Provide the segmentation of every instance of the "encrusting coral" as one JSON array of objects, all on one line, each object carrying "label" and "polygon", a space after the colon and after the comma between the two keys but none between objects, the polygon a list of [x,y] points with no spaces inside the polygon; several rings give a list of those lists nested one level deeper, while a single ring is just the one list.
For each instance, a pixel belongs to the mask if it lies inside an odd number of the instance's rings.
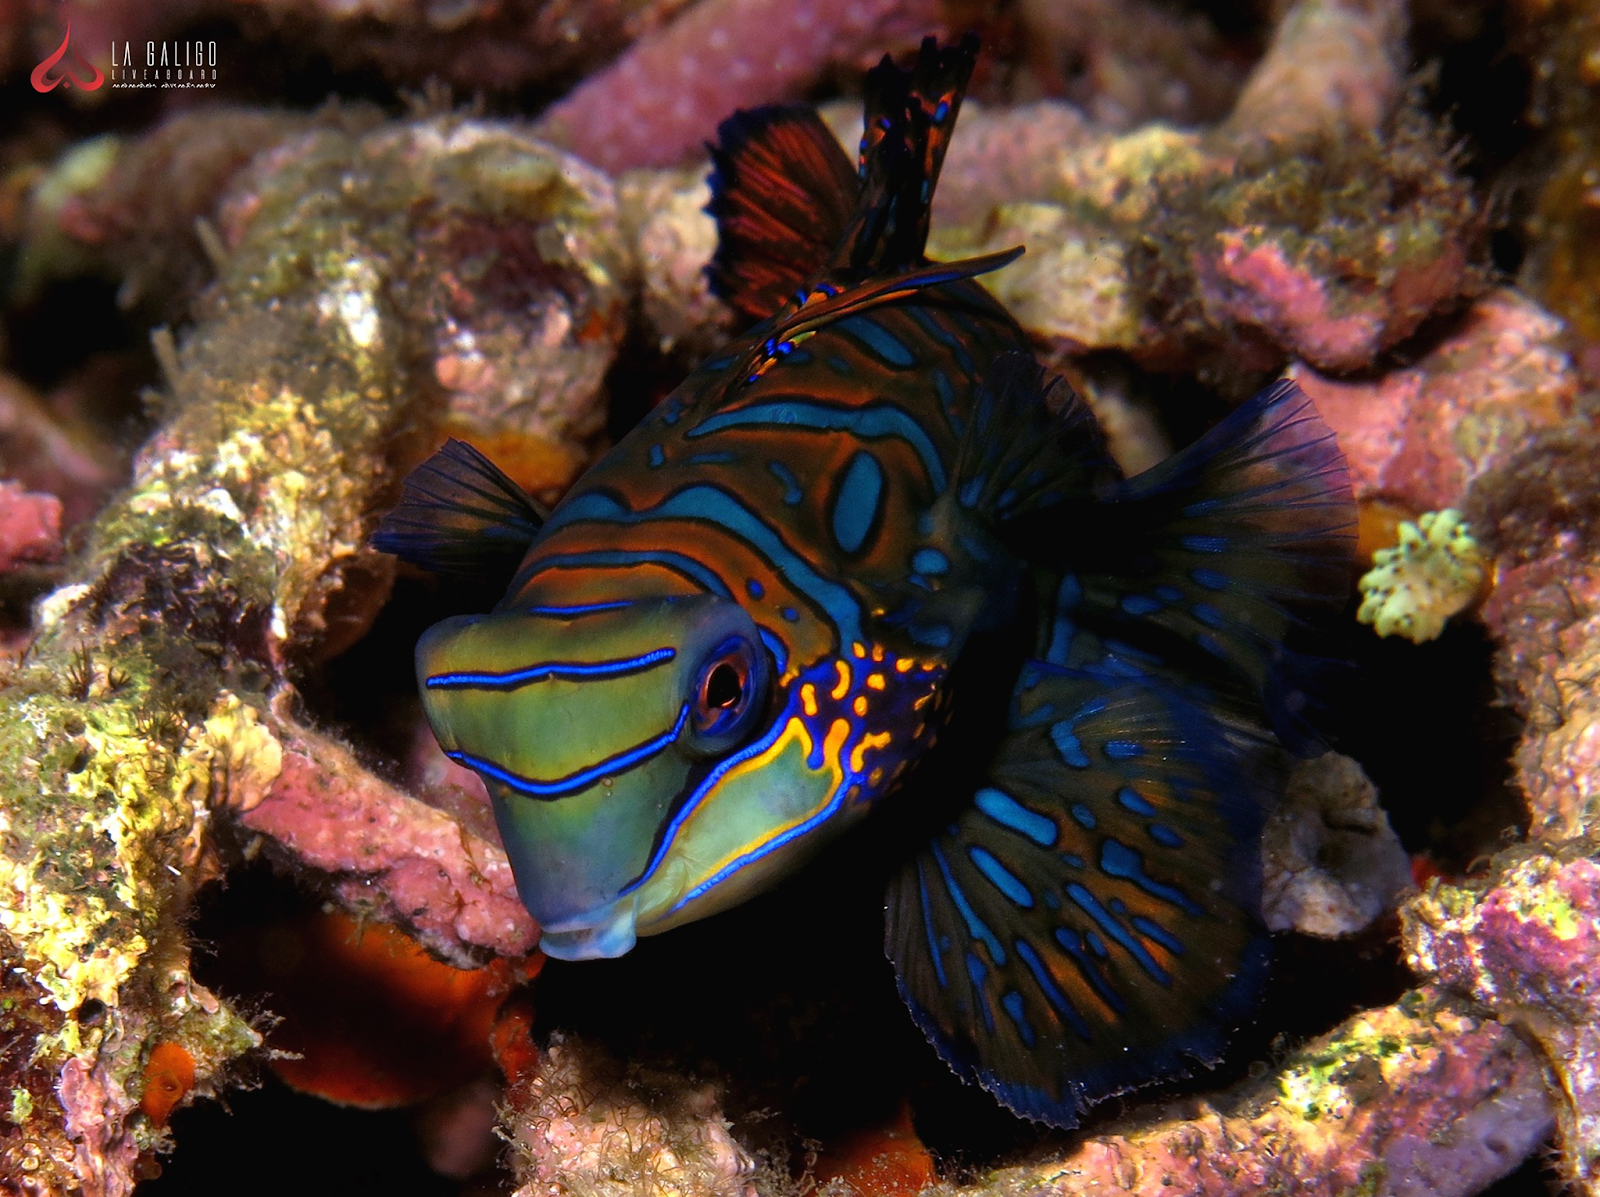
[{"label": "encrusting coral", "polygon": [[616,62],[592,76],[545,112],[537,127],[540,136],[568,148],[607,170],[674,165],[697,152],[727,114],[737,108],[793,99],[829,64],[873,57],[898,43],[911,43],[942,23],[937,0],[821,0],[803,5],[765,0],[702,0],[663,29],[641,40]]}]

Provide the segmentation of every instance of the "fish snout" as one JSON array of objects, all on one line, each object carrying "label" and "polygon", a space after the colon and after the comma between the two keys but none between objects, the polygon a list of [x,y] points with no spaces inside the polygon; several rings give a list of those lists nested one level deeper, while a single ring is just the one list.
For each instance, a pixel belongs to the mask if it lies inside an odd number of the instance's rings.
[{"label": "fish snout", "polygon": [[636,943],[636,893],[627,893],[580,916],[541,926],[540,948],[551,958],[568,961],[619,957],[629,951]]}]

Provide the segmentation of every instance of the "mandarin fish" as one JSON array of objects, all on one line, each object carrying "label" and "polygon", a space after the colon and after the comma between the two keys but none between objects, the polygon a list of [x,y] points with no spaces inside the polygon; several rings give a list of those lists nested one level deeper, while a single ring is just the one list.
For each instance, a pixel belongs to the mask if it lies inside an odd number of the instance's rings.
[{"label": "mandarin fish", "polygon": [[522,899],[541,925],[545,953],[568,960],[622,955],[636,940],[721,911],[769,887],[893,794],[878,820],[906,818],[902,858],[886,861],[886,947],[913,1018],[951,1067],[1021,1115],[1067,1128],[1102,1098],[1214,1061],[1262,986],[1267,940],[1257,917],[1259,832],[1284,752],[1317,748],[1335,656],[1329,640],[1351,580],[1353,505],[1342,456],[1314,408],[1291,382],[1273,386],[1156,468],[1125,480],[1107,454],[1087,405],[1035,362],[1019,325],[974,279],[1022,251],[939,264],[924,257],[931,195],[977,51],[972,38],[942,49],[929,38],[909,71],[886,59],[866,76],[866,131],[854,166],[811,109],[779,106],[733,115],[713,148],[714,287],[754,328],[701,365],[546,512],[473,448],[454,440],[416,470],[373,543],[429,570],[511,578],[493,613],[448,619],[424,633],[415,654],[425,711],[444,753],[483,776]]}]

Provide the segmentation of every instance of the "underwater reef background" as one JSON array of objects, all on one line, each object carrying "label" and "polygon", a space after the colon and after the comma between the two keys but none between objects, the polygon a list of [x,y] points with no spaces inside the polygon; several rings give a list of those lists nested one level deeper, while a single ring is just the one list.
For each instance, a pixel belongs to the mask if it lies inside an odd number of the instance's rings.
[{"label": "underwater reef background", "polygon": [[[1600,8],[1580,0],[72,0],[0,0],[0,1192],[163,1197],[197,1192],[627,1194],[972,1193],[1600,1194]],[[410,646],[429,623],[500,597],[427,578],[366,545],[406,473],[452,435],[477,445],[548,502],[735,328],[702,273],[715,247],[704,143],[734,108],[810,100],[849,148],[860,135],[860,71],[883,54],[970,29],[985,47],[934,206],[931,255],[947,259],[1027,245],[1023,259],[984,280],[1094,409],[1125,471],[1152,466],[1286,370],[1339,435],[1360,503],[1361,558],[1346,621],[1353,675],[1340,750],[1299,766],[1263,837],[1264,917],[1277,942],[1268,997],[1216,1069],[1107,1103],[1073,1133],[1022,1122],[947,1073],[903,1012],[884,958],[872,836],[853,836],[777,892],[601,963],[544,962],[477,779],[438,752],[415,699]]]}]

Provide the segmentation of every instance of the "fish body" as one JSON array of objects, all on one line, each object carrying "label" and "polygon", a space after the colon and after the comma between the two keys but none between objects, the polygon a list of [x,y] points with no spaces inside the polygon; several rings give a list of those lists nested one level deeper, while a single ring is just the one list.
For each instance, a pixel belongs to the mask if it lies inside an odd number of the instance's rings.
[{"label": "fish body", "polygon": [[723,238],[712,281],[757,327],[702,365],[545,514],[474,450],[455,442],[418,470],[375,542],[431,568],[482,571],[522,557],[495,612],[447,620],[424,635],[415,656],[426,712],[444,751],[484,776],[523,899],[541,924],[545,952],[565,959],[620,955],[646,935],[721,911],[774,883],[896,791],[946,736],[941,774],[912,783],[928,815],[889,880],[887,945],[912,1014],[951,1065],[1023,1115],[1071,1126],[1087,1103],[1215,1056],[1227,1026],[1249,1007],[1265,963],[1250,866],[1270,783],[1271,739],[1309,745],[1323,659],[1318,631],[1348,588],[1350,499],[1337,450],[1306,400],[1285,383],[1242,408],[1191,449],[1138,479],[1121,480],[1083,403],[1034,363],[1020,328],[972,278],[1015,254],[938,265],[923,257],[930,197],[976,48],[929,43],[910,72],[886,62],[868,76],[867,133],[854,169],[808,110],[774,109],[736,116],[722,128],[712,206]]}]

